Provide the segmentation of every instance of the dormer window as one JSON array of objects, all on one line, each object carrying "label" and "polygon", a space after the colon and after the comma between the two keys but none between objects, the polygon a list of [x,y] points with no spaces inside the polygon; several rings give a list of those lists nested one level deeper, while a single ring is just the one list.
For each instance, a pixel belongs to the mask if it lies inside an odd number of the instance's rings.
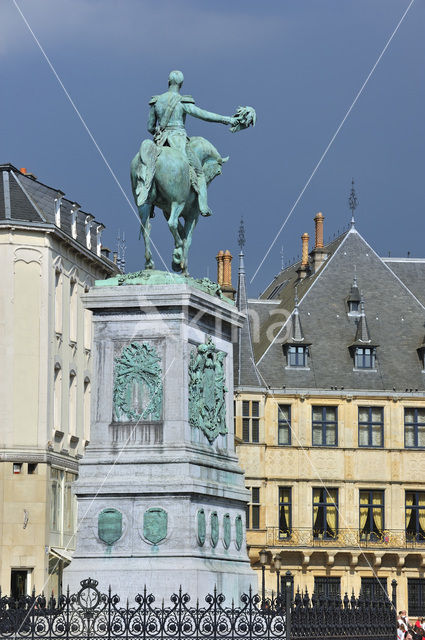
[{"label": "dormer window", "polygon": [[375,347],[356,347],[355,352],[355,369],[375,369]]},{"label": "dormer window", "polygon": [[54,201],[55,215],[55,222],[56,226],[61,227],[61,211],[62,195],[59,191]]},{"label": "dormer window", "polygon": [[101,256],[102,245],[101,242],[101,234],[103,229],[105,228],[103,224],[98,224],[96,228],[96,252],[99,257]]},{"label": "dormer window", "polygon": [[349,316],[359,316],[361,311],[361,297],[360,292],[358,287],[357,278],[355,274],[349,295],[347,299],[348,313]]},{"label": "dormer window", "polygon": [[298,346],[292,345],[288,347],[287,355],[288,361],[288,367],[307,367],[308,351],[308,347],[305,345]]},{"label": "dormer window", "polygon": [[78,238],[77,237],[77,215],[80,208],[81,207],[77,204],[75,202],[72,206],[71,211],[71,234],[74,239]]},{"label": "dormer window", "polygon": [[91,225],[94,218],[92,215],[87,215],[85,219],[85,227],[86,245],[88,249],[91,249]]}]

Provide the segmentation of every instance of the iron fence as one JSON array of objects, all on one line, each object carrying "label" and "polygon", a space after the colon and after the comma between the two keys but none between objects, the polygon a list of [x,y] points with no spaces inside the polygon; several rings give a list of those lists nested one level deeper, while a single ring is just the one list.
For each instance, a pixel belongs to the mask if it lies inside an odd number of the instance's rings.
[{"label": "iron fence", "polygon": [[29,640],[274,640],[306,639],[353,640],[367,639],[396,640],[396,618],[393,605],[386,597],[373,602],[362,597],[315,597],[298,591],[291,603],[292,585],[278,598],[264,599],[251,592],[241,596],[241,604],[226,606],[225,596],[215,592],[205,598],[205,603],[192,604],[189,595],[180,591],[170,597],[170,604],[156,605],[154,596],[145,592],[136,596],[133,603],[122,606],[119,597],[110,593],[100,593],[96,580],[88,579],[81,582],[81,587],[77,594],[67,593],[56,599],[52,596],[49,600],[43,595],[22,596],[16,600],[9,596],[0,596],[0,639]]}]

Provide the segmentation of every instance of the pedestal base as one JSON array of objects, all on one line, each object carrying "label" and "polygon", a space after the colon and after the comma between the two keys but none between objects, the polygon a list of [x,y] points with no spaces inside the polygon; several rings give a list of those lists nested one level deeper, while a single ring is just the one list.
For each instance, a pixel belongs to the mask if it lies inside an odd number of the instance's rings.
[{"label": "pedestal base", "polygon": [[[257,589],[257,579],[249,564],[245,534],[245,510],[249,495],[234,451],[232,329],[240,324],[241,318],[236,309],[226,301],[185,284],[130,286],[96,287],[86,296],[86,307],[93,310],[95,391],[93,398],[91,441],[81,465],[79,478],[75,485],[79,519],[77,545],[72,562],[64,573],[63,586],[77,592],[81,580],[90,577],[98,581],[100,590],[106,592],[109,587],[122,599],[133,601],[136,594],[146,588],[157,600],[166,602],[181,587],[195,601],[216,590],[237,603],[242,593]],[[223,417],[215,436],[205,428],[205,412],[197,421],[191,394],[189,368],[197,366],[205,354],[207,371],[203,382],[201,366],[197,402],[209,402],[213,414],[217,405]],[[131,407],[140,410],[148,405],[150,414],[135,419]],[[121,386],[121,410],[117,410],[117,371]],[[134,372],[145,367],[146,371],[140,385]],[[224,386],[227,392],[221,391],[221,404],[210,404]],[[152,388],[161,395],[160,402],[152,403]],[[127,370],[132,372],[131,384],[126,385]]]}]

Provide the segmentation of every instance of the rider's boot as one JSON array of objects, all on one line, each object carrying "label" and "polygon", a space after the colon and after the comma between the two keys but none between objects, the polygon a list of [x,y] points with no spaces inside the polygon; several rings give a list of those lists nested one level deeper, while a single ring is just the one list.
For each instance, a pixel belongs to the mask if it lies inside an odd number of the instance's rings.
[{"label": "rider's boot", "polygon": [[201,173],[197,175],[199,191],[198,198],[198,202],[200,211],[202,216],[207,217],[212,215],[212,212],[208,206],[207,199],[207,187],[205,175]]}]

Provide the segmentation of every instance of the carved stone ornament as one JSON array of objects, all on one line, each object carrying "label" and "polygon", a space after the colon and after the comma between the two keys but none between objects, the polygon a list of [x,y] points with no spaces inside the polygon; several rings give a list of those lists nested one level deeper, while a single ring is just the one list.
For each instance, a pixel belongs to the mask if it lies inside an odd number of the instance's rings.
[{"label": "carved stone ornament", "polygon": [[122,350],[121,354],[115,359],[115,369],[113,398],[114,420],[118,422],[129,422],[141,420],[157,421],[161,419],[162,412],[163,392],[162,375],[160,359],[154,346],[147,343],[132,342]]},{"label": "carved stone ornament", "polygon": [[198,542],[200,546],[204,545],[206,538],[206,518],[204,509],[200,509],[197,513],[197,532]]},{"label": "carved stone ornament", "polygon": [[168,514],[164,509],[157,507],[148,509],[144,514],[143,519],[143,534],[146,540],[153,544],[157,544],[166,538],[168,526]]},{"label": "carved stone ornament", "polygon": [[122,516],[121,512],[113,508],[106,508],[98,515],[98,536],[104,543],[110,546],[120,539],[122,535]]},{"label": "carved stone ornament", "polygon": [[210,519],[211,529],[211,543],[214,548],[215,548],[218,542],[219,536],[219,521],[217,512],[212,512],[211,515]]},{"label": "carved stone ornament", "polygon": [[240,550],[242,545],[243,539],[243,526],[242,519],[241,515],[237,515],[235,521],[235,528],[236,530],[235,541],[237,549]]},{"label": "carved stone ornament", "polygon": [[229,514],[225,514],[223,518],[223,542],[225,549],[229,548],[231,540],[231,521],[230,516]]},{"label": "carved stone ornament", "polygon": [[206,436],[211,444],[219,435],[227,434],[225,398],[226,389],[225,384],[225,370],[224,361],[226,356],[225,352],[217,350],[209,336],[205,343],[198,346],[190,355],[189,370],[189,421],[191,425],[200,429]]}]

